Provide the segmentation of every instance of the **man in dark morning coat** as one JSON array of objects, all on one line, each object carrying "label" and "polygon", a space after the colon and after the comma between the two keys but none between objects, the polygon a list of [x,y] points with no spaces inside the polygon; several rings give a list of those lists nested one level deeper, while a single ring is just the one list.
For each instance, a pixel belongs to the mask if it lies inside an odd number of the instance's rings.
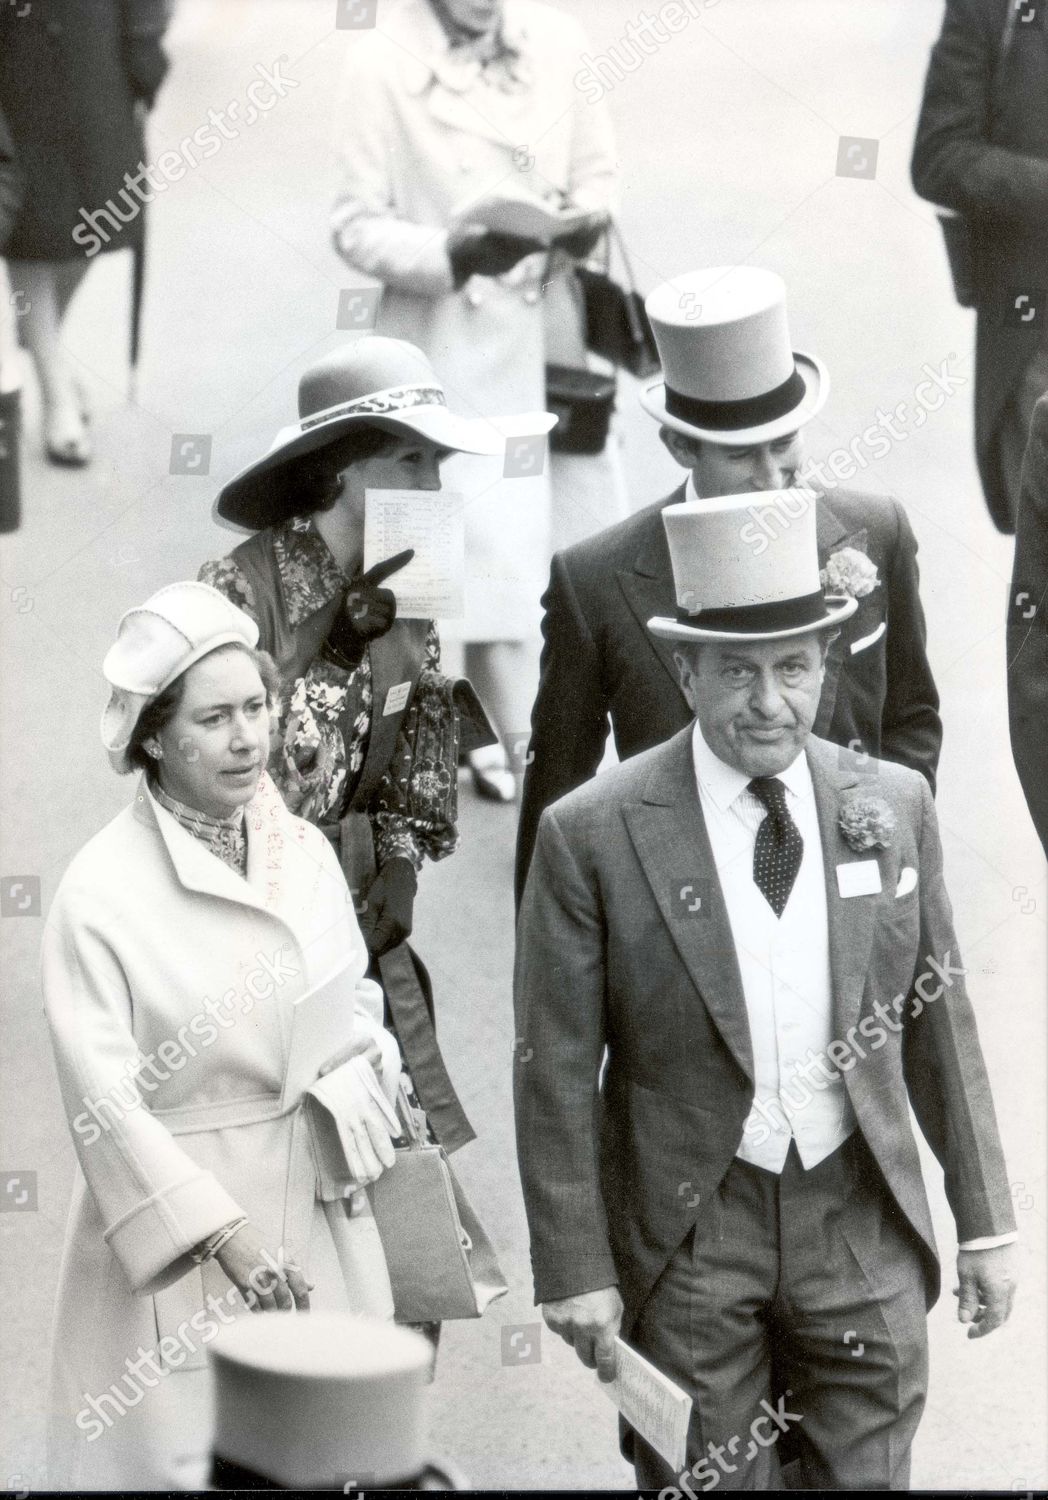
[{"label": "man in dark morning coat", "polygon": [[1015,554],[1007,632],[1009,724],[1013,757],[1031,816],[1045,852],[1048,856],[1048,392],[1035,406],[1023,468],[1017,523]]},{"label": "man in dark morning coat", "polygon": [[546,1323],[607,1379],[614,1376],[618,1333],[692,1397],[685,1472],[678,1473],[637,1433],[626,1432],[640,1487],[676,1500],[710,1489],[782,1488],[784,1445],[794,1440],[789,1488],[906,1489],[910,1449],[927,1390],[926,1311],[939,1294],[939,1264],[909,1107],[942,1166],[958,1239],[959,1321],[979,1338],[1006,1321],[1014,1291],[1014,1214],[989,1089],[944,883],[936,815],[928,783],[912,769],[847,753],[812,734],[831,634],[856,617],[855,597],[823,595],[811,507],[758,558],[739,542],[754,494],[672,504],[662,511],[676,584],[676,610],[648,623],[653,636],[669,643],[695,721],[664,743],[607,771],[544,810],[518,921],[514,1082],[519,1162],[530,1230],[535,1293]]},{"label": "man in dark morning coat", "polygon": [[[829,380],[821,360],[791,351],[782,279],[764,270],[735,267],[680,276],[647,299],[665,376],[641,398],[673,458],[691,473],[674,493],[605,531],[554,556],[546,594],[540,686],[535,700],[517,843],[516,890],[519,905],[542,809],[594,775],[605,751],[609,716],[620,760],[664,741],[691,720],[668,644],[647,633],[645,620],[670,607],[674,586],[660,511],[687,496],[785,490],[801,478],[815,490],[820,555],[861,590],[858,610],[830,648],[815,732],[841,745],[918,769],[933,788],[942,735],[936,690],[926,652],[926,626],[919,594],[915,539],[903,507],[892,498],[837,489],[804,468],[801,428],[823,407]],[[786,496],[769,494],[768,505],[754,505],[743,542],[759,553],[791,522]],[[888,441],[877,428],[862,434],[871,450]]]},{"label": "man in dark morning coat", "polygon": [[1048,20],[1046,0],[947,0],[942,30],[931,56],[912,160],[913,186],[922,197],[963,215],[971,226],[973,241],[972,289],[977,309],[975,402],[976,454],[986,502],[995,525],[1004,533],[1014,532],[1022,458],[1033,404],[1048,387]]}]

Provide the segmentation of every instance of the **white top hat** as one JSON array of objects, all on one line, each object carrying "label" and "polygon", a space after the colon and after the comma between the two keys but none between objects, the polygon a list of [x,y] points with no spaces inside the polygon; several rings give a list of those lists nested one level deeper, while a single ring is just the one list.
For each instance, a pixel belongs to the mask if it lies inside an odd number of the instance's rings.
[{"label": "white top hat", "polygon": [[[761,492],[670,504],[661,511],[670,551],[678,612],[676,618],[656,617],[648,621],[649,629],[660,638],[678,640],[744,640],[784,638],[838,625],[857,609],[856,598],[826,595],[821,585],[816,532],[816,496],[808,489]],[[759,526],[757,517],[770,506],[776,511],[776,526]]]},{"label": "white top hat", "polygon": [[742,445],[770,441],[792,432],[816,415],[825,403],[829,386],[827,370],[816,357],[792,350],[787,323],[785,284],[776,273],[753,267],[718,267],[679,276],[652,291],[645,302],[662,364],[662,375],[641,394],[642,406],[661,423],[687,435],[722,444]]},{"label": "white top hat", "polygon": [[431,1361],[431,1347],[421,1335],[390,1323],[346,1313],[265,1314],[241,1319],[221,1330],[209,1347],[214,1377],[214,1454],[217,1460],[252,1472],[283,1488],[342,1488],[350,1479],[363,1490],[413,1478],[425,1469],[427,1457],[425,1394]]},{"label": "white top hat", "polygon": [[256,622],[210,585],[193,581],[170,584],[156,592],[143,605],[125,612],[118,625],[117,639],[104,658],[103,672],[113,690],[101,721],[101,738],[115,769],[122,773],[130,769],[126,751],[143,708],[199,659],[223,645],[235,643],[254,649],[260,636]]}]

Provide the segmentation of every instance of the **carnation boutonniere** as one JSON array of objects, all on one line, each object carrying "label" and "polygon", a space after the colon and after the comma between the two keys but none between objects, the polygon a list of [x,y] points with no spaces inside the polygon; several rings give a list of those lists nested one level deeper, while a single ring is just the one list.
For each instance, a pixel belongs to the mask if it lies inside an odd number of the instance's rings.
[{"label": "carnation boutonniere", "polygon": [[845,840],[854,851],[861,853],[874,849],[889,847],[896,824],[895,816],[890,807],[880,798],[865,796],[857,796],[843,803],[839,814],[839,826]]},{"label": "carnation boutonniere", "polygon": [[846,547],[829,555],[826,566],[820,570],[820,582],[827,594],[848,596],[858,600],[870,594],[880,583],[877,567],[865,553],[856,548]]}]

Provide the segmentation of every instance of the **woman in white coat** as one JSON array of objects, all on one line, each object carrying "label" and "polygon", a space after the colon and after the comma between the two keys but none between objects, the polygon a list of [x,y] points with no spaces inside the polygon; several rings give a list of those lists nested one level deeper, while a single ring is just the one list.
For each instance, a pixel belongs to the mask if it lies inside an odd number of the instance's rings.
[{"label": "woman in white coat", "polygon": [[[362,1187],[391,1164],[399,1054],[382,1023],[381,993],[364,975],[368,958],[338,861],[323,833],[289,813],[265,772],[275,668],[260,652],[254,622],[208,585],[178,582],[125,615],[103,668],[114,691],[102,721],[103,741],[117,770],[144,769],[131,804],[77,854],[59,886],[45,926],[43,992],[64,1102],[79,1161],[55,1311],[50,1422],[51,1484],[62,1489],[195,1488],[205,1481],[210,1416],[206,1346],[222,1324],[252,1312],[317,1307],[393,1316],[383,1250]],[[309,1089],[324,1093],[344,1146],[313,1125],[323,1111]]]},{"label": "woman in white coat", "polygon": [[[603,106],[585,101],[574,82],[587,39],[572,16],[534,0],[393,0],[383,6],[380,28],[350,34],[336,133],[343,183],[333,216],[334,244],[348,264],[384,284],[376,328],[422,346],[453,398],[479,415],[544,408],[546,362],[584,367],[583,312],[567,249],[537,253],[535,242],[502,235],[463,238],[454,225],[466,206],[485,198],[523,197],[590,211],[592,219],[570,251],[585,254],[614,205],[616,166],[609,118]],[[542,596],[551,552],[619,520],[628,510],[614,432],[602,455],[553,454],[543,472],[507,478],[493,461],[457,458],[447,468],[447,485],[466,497],[466,671],[503,736],[526,734],[535,684]],[[478,789],[509,801],[514,783],[506,774],[479,778]],[[474,771],[502,753],[496,748],[473,755]]]}]

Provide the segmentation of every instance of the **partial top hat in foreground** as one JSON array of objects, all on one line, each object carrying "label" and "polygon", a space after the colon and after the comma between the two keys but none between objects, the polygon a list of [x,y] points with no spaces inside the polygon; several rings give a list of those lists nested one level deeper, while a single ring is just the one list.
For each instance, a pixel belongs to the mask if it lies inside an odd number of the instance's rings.
[{"label": "partial top hat in foreground", "polygon": [[[653,617],[647,624],[656,637],[680,641],[740,641],[785,638],[838,626],[858,608],[856,598],[824,594],[820,579],[816,526],[816,497],[811,490],[794,490],[785,492],[759,492],[670,504],[661,512],[670,551],[677,606],[677,617]],[[757,512],[775,502],[781,529],[771,538],[755,524]],[[778,508],[782,495],[790,495],[790,506]]]},{"label": "partial top hat in foreground", "polygon": [[[208,1348],[214,1377],[213,1487],[299,1489],[427,1488],[428,1452],[426,1393],[433,1350],[421,1335],[390,1323],[346,1313],[309,1312],[264,1315],[240,1319],[222,1329]],[[456,1475],[449,1485],[446,1472],[441,1488],[459,1488]]]},{"label": "partial top hat in foreground", "polygon": [[642,405],[657,421],[688,436],[720,444],[747,445],[774,440],[798,429],[820,412],[828,396],[829,378],[825,366],[815,356],[792,350],[786,315],[786,286],[776,273],[754,267],[718,267],[681,275],[653,290],[645,301],[662,364],[662,375],[641,394]]},{"label": "partial top hat in foreground", "polygon": [[484,418],[466,418],[450,411],[442,384],[424,352],[408,341],[369,333],[349,339],[306,370],[299,381],[298,401],[299,421],[279,430],[266,453],[243,469],[222,488],[215,505],[215,516],[249,530],[261,530],[294,515],[294,496],[287,493],[287,465],[306,454],[316,452],[363,424],[395,432],[414,433],[452,451],[493,456],[504,454],[508,436],[540,436],[552,428],[558,418],[545,411]]}]

